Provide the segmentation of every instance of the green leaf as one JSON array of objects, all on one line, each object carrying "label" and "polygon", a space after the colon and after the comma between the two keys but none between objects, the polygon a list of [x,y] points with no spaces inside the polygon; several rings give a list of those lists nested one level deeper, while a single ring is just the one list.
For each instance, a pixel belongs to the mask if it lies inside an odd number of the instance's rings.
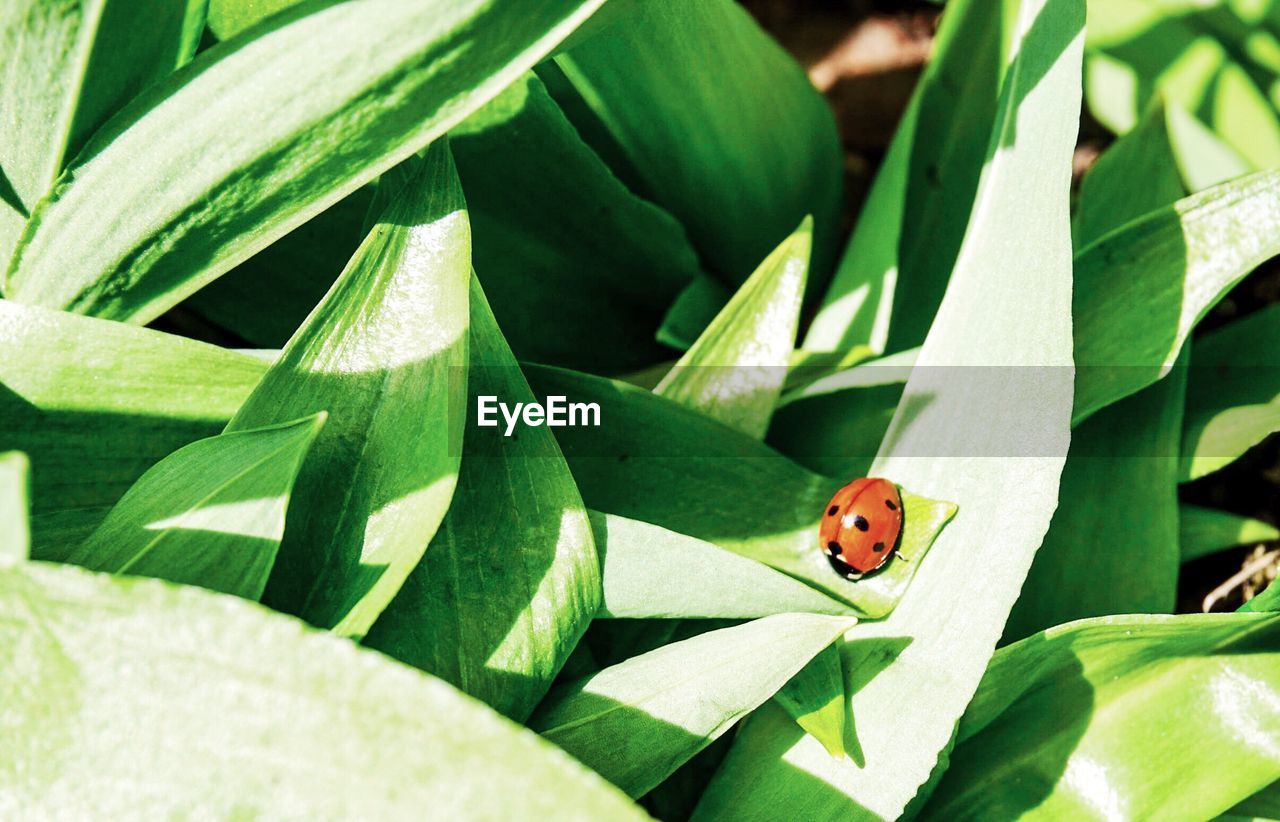
[{"label": "green leaf", "polygon": [[702,0],[695,4],[674,0],[610,0],[599,22],[555,58],[556,70],[544,74],[554,94],[587,140],[642,195],[670,211],[687,229],[710,269],[730,284],[742,283],[758,264],[808,214],[815,215],[813,281],[819,287],[828,276],[838,224],[841,193],[841,153],[832,113],[798,65],[733,0]]},{"label": "green leaf", "polygon": [[[0,695],[6,708],[6,746],[0,757],[0,792],[7,808],[45,818],[128,817],[140,808],[163,817],[268,818],[296,815],[308,818],[404,818],[421,814],[423,807],[451,818],[501,818],[530,814],[559,819],[645,819],[616,791],[557,751],[443,683],[240,599],[149,580],[128,580],[32,562],[0,573]],[[502,790],[494,790],[494,773],[502,773]]]},{"label": "green leaf", "polygon": [[228,425],[228,431],[259,427],[327,410],[329,418],[303,465],[288,514],[284,539],[263,602],[345,635],[362,637],[417,563],[448,509],[456,483],[465,410],[465,376],[470,237],[462,195],[446,143],[434,145],[423,162],[413,161],[411,175],[332,289],[289,343]]},{"label": "green leaf", "polygon": [[30,545],[28,483],[29,464],[25,455],[20,452],[0,453],[0,565],[23,561],[28,558]]},{"label": "green leaf", "polygon": [[1228,465],[1270,434],[1280,429],[1280,361],[1276,353],[1280,340],[1280,307],[1269,306],[1198,339],[1193,351],[1187,396],[1187,407],[1182,446],[1181,481],[1194,480]]},{"label": "green leaf", "polygon": [[530,722],[534,729],[634,797],[643,795],[779,690],[798,671],[853,624],[852,618],[799,614],[782,614],[703,634],[633,658],[553,691]]},{"label": "green leaf", "polygon": [[[1005,628],[1006,642],[1076,619],[1118,613],[1172,613],[1176,605],[1179,570],[1177,481],[1186,377],[1185,359],[1171,376],[1097,413],[1075,428],[1060,485],[1060,502]],[[1099,561],[1101,552],[1111,553],[1115,561]]]},{"label": "green leaf", "polygon": [[146,322],[439,137],[539,61],[601,4],[602,0],[556,0],[533,9],[512,0],[404,3],[399,0],[355,0],[341,3],[308,2],[204,53],[195,65],[154,86],[93,141],[62,185],[36,208],[10,272],[7,292],[13,299],[138,323]]},{"label": "green leaf", "polygon": [[[34,514],[112,504],[153,464],[187,443],[216,434],[246,398],[265,367],[259,360],[219,348],[153,331],[0,301],[0,450],[24,450],[32,461]],[[33,539],[41,543],[39,516],[35,517]]]},{"label": "green leaf", "polygon": [[225,40],[252,26],[258,22],[282,10],[299,4],[302,0],[209,0],[208,25],[212,33],[220,40]]},{"label": "green leaf", "polygon": [[1067,451],[1071,397],[1071,252],[1067,208],[1071,158],[1076,140],[1083,5],[1065,0],[1022,3],[992,142],[955,271],[872,472],[919,493],[956,502],[960,513],[940,536],[900,604],[884,621],[859,624],[844,647],[861,649],[856,669],[845,670],[862,681],[845,685],[865,766],[832,758],[817,740],[768,723],[746,725],[734,745],[752,755],[729,756],[698,806],[700,817],[897,818],[929,779],[981,677],[1057,505],[1060,475]]},{"label": "green leaf", "polygon": [[137,93],[188,59],[184,28],[201,15],[204,0],[174,0],[152,7],[129,0],[85,0],[71,3],[42,0],[8,0],[0,11],[0,111],[3,115],[0,148],[0,271],[6,266],[32,209],[51,187],[65,165],[104,121]]},{"label": "green leaf", "polygon": [[[627,384],[555,368],[526,365],[526,375],[538,396],[563,395],[576,402],[596,402],[608,417],[602,428],[558,427],[556,435],[588,507],[645,522],[706,541],[780,571],[853,608],[862,616],[880,617],[893,608],[922,563],[895,560],[880,573],[852,583],[835,571],[817,544],[817,525],[832,495],[849,480],[815,476],[754,439],[656,395]],[[953,505],[916,496],[903,489],[904,527],[900,555],[920,558],[955,511]]]},{"label": "green leaf", "polygon": [[753,437],[763,439],[786,378],[789,354],[793,350],[812,245],[812,219],[808,218],[766,258],[654,390],[658,394],[699,411]]},{"label": "green leaf", "polygon": [[187,445],[148,470],[129,490],[88,540],[64,560],[91,570],[160,578],[176,583],[191,584],[255,600],[261,597],[282,539],[290,494],[302,460],[324,421],[323,413],[296,422],[216,436]]},{"label": "green leaf", "polygon": [[1224,511],[1183,504],[1179,510],[1179,543],[1182,561],[1185,562],[1239,545],[1280,540],[1280,530],[1270,523]]},{"label": "green leaf", "polygon": [[643,522],[612,514],[592,513],[590,518],[602,564],[603,600],[600,616],[610,618],[754,618],[778,613],[803,612],[836,615],[848,614],[850,608],[801,582],[756,561],[725,550],[707,542]]},{"label": "green leaf", "polygon": [[[1227,815],[1252,819],[1275,819],[1280,818],[1280,782],[1271,785],[1239,803],[1227,811]],[[1229,817],[1224,815],[1218,819],[1225,819]]]},{"label": "green leaf", "polygon": [[104,505],[79,508],[72,508],[34,513],[30,516],[31,536],[31,557],[42,561],[63,562],[91,536],[106,518],[113,506]]},{"label": "green leaf", "polygon": [[1075,422],[1167,375],[1192,328],[1214,303],[1251,270],[1280,251],[1280,172],[1263,172],[1198,193],[1114,231],[1075,255],[1075,360],[1078,367],[1074,418]]},{"label": "green leaf", "polygon": [[664,309],[686,283],[700,275],[700,263],[683,227],[669,214],[630,192],[582,139],[538,78],[529,73],[449,134],[465,190],[475,238],[475,266],[503,330],[519,359],[612,373],[637,368],[662,358],[665,352],[653,339]]},{"label": "green leaf", "polygon": [[949,766],[921,819],[1016,818],[1027,812],[1043,818],[1153,818],[1171,813],[1186,819],[1208,819],[1280,778],[1280,753],[1274,741],[1280,734],[1280,618],[1237,615],[1113,616],[1070,625],[1028,638],[997,653],[961,723]]},{"label": "green leaf", "polygon": [[896,131],[840,265],[803,346],[807,351],[839,351],[865,344],[878,354],[920,345],[939,306],[958,255],[996,119],[997,93],[1004,70],[1003,57],[1019,3],[1014,0],[994,4],[983,0],[952,0],[943,15],[931,58]]},{"label": "green leaf", "polygon": [[727,304],[733,294],[720,281],[708,275],[703,274],[698,276],[681,291],[668,309],[656,334],[657,340],[663,344],[681,350],[688,350]]},{"label": "green leaf", "polygon": [[1244,175],[1253,170],[1249,163],[1198,119],[1176,104],[1167,104],[1165,110],[1167,131],[1171,148],[1187,191],[1194,193]]},{"label": "green leaf", "polygon": [[1078,197],[1078,207],[1073,219],[1073,246],[1083,248],[1109,232],[1156,209],[1173,204],[1186,194],[1176,161],[1166,120],[1166,108],[1157,97],[1137,125],[1102,153],[1083,178]]},{"label": "green leaf", "polygon": [[471,292],[471,335],[466,428],[458,486],[444,521],[421,561],[367,635],[364,643],[442,678],[514,719],[524,720],[549,687],[600,606],[600,574],[591,528],[576,487],[548,427],[527,428],[518,437],[506,438],[500,428],[478,427],[474,411],[478,396],[495,396],[507,403],[535,401],[475,280]]},{"label": "green leaf", "polygon": [[846,756],[846,694],[844,688],[844,677],[839,649],[834,644],[822,651],[775,695],[775,699],[802,728],[820,742],[830,755],[839,758]]}]

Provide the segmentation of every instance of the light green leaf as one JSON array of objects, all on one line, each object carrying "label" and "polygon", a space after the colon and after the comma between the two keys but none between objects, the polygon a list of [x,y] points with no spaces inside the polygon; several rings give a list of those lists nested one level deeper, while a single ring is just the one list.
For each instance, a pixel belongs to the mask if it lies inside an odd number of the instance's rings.
[{"label": "light green leaf", "polygon": [[775,695],[775,699],[806,732],[816,738],[833,757],[846,757],[846,694],[844,688],[844,676],[839,649],[833,644],[822,651]]},{"label": "light green leaf", "polygon": [[1166,119],[1167,109],[1158,97],[1151,104],[1137,125],[1103,152],[1085,175],[1080,186],[1077,210],[1073,218],[1073,246],[1083,248],[1109,232],[1156,209],[1173,204],[1186,194],[1175,156]]},{"label": "light green leaf", "polygon": [[296,422],[216,436],[187,445],[148,470],[129,490],[88,540],[64,560],[91,570],[160,578],[177,583],[191,584],[255,600],[261,596],[274,563],[284,528],[290,493],[304,456],[324,422],[323,413]]},{"label": "light green leaf", "polygon": [[25,455],[20,452],[0,453],[0,565],[23,561],[28,558],[30,546],[28,482],[29,463]]},{"label": "light green leaf", "polygon": [[1280,429],[1280,356],[1276,353],[1280,344],[1280,306],[1269,306],[1199,339],[1193,351],[1182,446],[1181,481],[1194,480],[1228,465],[1270,434]]},{"label": "light green leaf", "polygon": [[1068,445],[1071,401],[1071,252],[1067,208],[1071,158],[1076,139],[1084,6],[1067,0],[1022,3],[992,141],[967,230],[948,289],[872,471],[914,491],[958,503],[960,512],[938,539],[902,601],[885,620],[858,625],[844,648],[861,650],[858,668],[845,670],[862,681],[845,685],[865,766],[832,758],[817,740],[764,723],[744,727],[734,746],[754,755],[729,757],[704,795],[697,818],[897,818],[922,789],[951,740],[955,725],[977,686],[1057,505],[1059,480]]},{"label": "light green leaf", "polygon": [[50,2],[46,0],[6,0],[0,11],[0,98],[0,271],[6,266],[32,209],[94,130],[133,96],[187,59],[185,27],[202,17],[203,0],[176,0],[151,6],[130,0],[84,0],[80,2]]},{"label": "light green leaf", "polygon": [[1167,375],[1195,324],[1222,295],[1260,263],[1280,252],[1280,171],[1263,172],[1195,194],[1113,232],[1078,253],[1075,262],[1075,361],[1079,368],[1073,418],[1075,422]]},{"label": "light green leaf", "polygon": [[603,588],[602,618],[754,618],[778,613],[801,612],[837,615],[848,614],[850,608],[801,582],[756,561],[725,550],[707,542],[643,522],[612,514],[591,513],[597,549],[601,556]]},{"label": "light green leaf", "polygon": [[700,275],[700,263],[683,227],[669,214],[630,192],[582,139],[536,77],[529,73],[449,134],[465,191],[475,239],[475,267],[502,328],[519,359],[610,373],[639,368],[666,356],[653,339],[664,309],[684,285]]},{"label": "light green leaf", "polygon": [[[32,461],[34,514],[113,503],[153,464],[185,444],[216,434],[246,398],[265,367],[259,360],[219,348],[153,331],[0,301],[0,450],[24,450]],[[38,515],[33,536],[37,545],[41,540]]]},{"label": "light green leaf", "polygon": [[786,377],[789,357],[794,345],[812,246],[813,219],[806,217],[799,227],[767,257],[654,390],[658,394],[699,411],[753,437],[763,439]]},{"label": "light green leaf", "polygon": [[523,429],[518,437],[506,438],[500,428],[478,427],[474,411],[477,397],[490,394],[508,403],[535,401],[489,309],[484,294],[473,280],[471,295],[471,335],[466,428],[458,486],[444,521],[421,561],[367,635],[364,643],[442,678],[514,719],[524,720],[549,687],[600,606],[600,572],[587,513],[550,430],[544,427]]},{"label": "light green leaf", "polygon": [[822,307],[805,340],[805,350],[838,351],[865,344],[877,353],[893,352],[920,345],[941,302],[962,241],[996,115],[997,92],[1004,69],[1003,58],[1018,6],[1016,0],[993,3],[982,0],[952,0],[943,15],[931,58],[898,127]]},{"label": "light green leaf", "polygon": [[533,728],[635,798],[644,794],[779,690],[802,667],[855,623],[852,618],[801,614],[782,614],[703,634],[633,658],[553,691],[530,721]]},{"label": "light green leaf", "polygon": [[927,819],[1009,819],[1028,813],[1045,819],[1085,818],[1147,819],[1171,815],[1188,819],[1208,819],[1280,778],[1280,654],[1275,651],[1280,634],[1280,617],[1234,615],[1112,616],[1057,628],[1003,649],[995,656],[961,725],[948,769],[920,817]]},{"label": "light green leaf", "polygon": [[1224,511],[1184,504],[1179,507],[1179,543],[1182,561],[1187,562],[1234,546],[1260,542],[1280,540],[1280,530],[1270,523]]},{"label": "light green leaf", "polygon": [[1186,380],[1185,355],[1171,376],[1097,413],[1075,428],[1060,485],[1060,502],[1005,628],[1006,643],[1075,619],[1119,613],[1172,613],[1176,605],[1179,570],[1177,476]]},{"label": "light green leaf", "polygon": [[1167,104],[1165,108],[1166,124],[1170,145],[1187,191],[1195,193],[1246,174],[1253,170],[1249,163],[1198,119],[1176,104]]},{"label": "light green leaf", "polygon": [[418,562],[449,506],[456,483],[464,418],[468,283],[470,279],[470,234],[462,195],[446,143],[434,145],[423,162],[413,161],[410,176],[333,287],[229,423],[227,431],[245,430],[327,410],[329,418],[302,467],[288,515],[284,540],[263,600],[269,605],[345,635],[362,637]]},{"label": "light green leaf", "polygon": [[[124,818],[145,811],[166,818],[307,818],[414,818],[426,808],[447,818],[504,818],[527,815],[576,820],[646,818],[616,791],[545,743],[439,681],[242,600],[151,580],[123,580],[74,568],[33,563],[0,573],[0,699],[5,707],[7,744],[0,756],[0,813],[7,816]],[[502,790],[494,790],[494,774],[502,774]]]},{"label": "light green leaf", "polygon": [[212,33],[220,40],[228,39],[258,22],[282,10],[299,4],[302,0],[209,0],[208,25]]},{"label": "light green leaf", "polygon": [[510,0],[434,0],[407,4],[399,0],[354,0],[341,3],[308,3],[282,14],[244,38],[209,49],[193,66],[154,86],[91,143],[62,185],[36,208],[9,276],[7,294],[22,301],[140,323],[153,318],[437,138],[538,62],[601,4],[602,0],[558,0],[533,7]]},{"label": "light green leaf", "polygon": [[[589,508],[645,522],[706,541],[780,571],[853,608],[862,616],[879,617],[893,609],[922,562],[896,559],[881,572],[852,583],[833,569],[817,542],[817,525],[832,495],[849,480],[816,476],[747,436],[670,401],[628,384],[555,368],[526,365],[526,374],[538,396],[563,395],[576,402],[596,402],[608,416],[601,428],[569,427],[556,429],[557,438]],[[920,558],[955,511],[954,505],[917,496],[903,488],[904,526],[900,555]]]},{"label": "light green leaf", "polygon": [[543,73],[552,91],[587,140],[637,192],[670,211],[686,228],[710,269],[730,284],[740,284],[807,213],[815,215],[813,279],[819,287],[828,275],[838,223],[841,192],[841,153],[832,113],[798,65],[733,0],[610,0],[599,22],[555,58],[555,70]]}]

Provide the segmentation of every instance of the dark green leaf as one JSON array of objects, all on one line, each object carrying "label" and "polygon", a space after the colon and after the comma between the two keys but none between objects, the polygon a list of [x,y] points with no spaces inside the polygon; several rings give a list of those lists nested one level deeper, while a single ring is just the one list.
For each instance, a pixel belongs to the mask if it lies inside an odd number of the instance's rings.
[{"label": "dark green leaf", "polygon": [[1188,561],[1239,545],[1269,541],[1280,540],[1280,530],[1270,523],[1222,511],[1185,504],[1179,508],[1179,543],[1182,562]]}]

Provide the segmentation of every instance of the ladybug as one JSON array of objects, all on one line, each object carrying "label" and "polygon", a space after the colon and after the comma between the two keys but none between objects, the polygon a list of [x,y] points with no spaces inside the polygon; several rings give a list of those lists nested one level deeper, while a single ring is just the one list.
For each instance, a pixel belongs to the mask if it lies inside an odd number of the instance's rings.
[{"label": "ladybug", "polygon": [[837,491],[828,504],[819,527],[820,545],[835,567],[851,580],[855,580],[884,566],[897,549],[902,526],[902,503],[897,487],[890,481],[880,478],[858,478]]}]

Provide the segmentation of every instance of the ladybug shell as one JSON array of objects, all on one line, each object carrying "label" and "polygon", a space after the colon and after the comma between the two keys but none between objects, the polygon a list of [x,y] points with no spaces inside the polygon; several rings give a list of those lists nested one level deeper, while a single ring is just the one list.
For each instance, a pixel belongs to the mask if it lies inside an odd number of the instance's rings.
[{"label": "ladybug shell", "polygon": [[891,481],[879,478],[859,478],[841,488],[832,498],[823,514],[819,531],[820,545],[825,553],[861,574],[877,570],[886,563],[896,548],[902,525],[902,504],[897,488]]}]

